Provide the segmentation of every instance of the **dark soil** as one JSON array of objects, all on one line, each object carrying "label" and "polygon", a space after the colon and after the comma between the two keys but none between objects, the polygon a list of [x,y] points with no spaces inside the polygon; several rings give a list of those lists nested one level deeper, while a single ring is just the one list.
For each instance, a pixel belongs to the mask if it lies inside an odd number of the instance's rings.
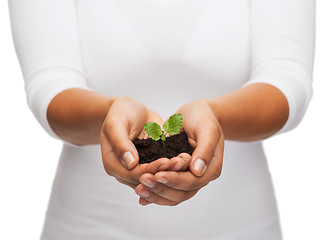
[{"label": "dark soil", "polygon": [[136,138],[133,142],[137,149],[139,156],[139,163],[141,164],[145,163],[149,163],[160,158],[172,158],[182,153],[188,153],[192,156],[193,150],[188,141],[187,135],[184,131],[176,135],[167,137],[165,144],[165,150],[163,147],[161,140],[156,141],[150,138],[146,139],[140,139]]}]

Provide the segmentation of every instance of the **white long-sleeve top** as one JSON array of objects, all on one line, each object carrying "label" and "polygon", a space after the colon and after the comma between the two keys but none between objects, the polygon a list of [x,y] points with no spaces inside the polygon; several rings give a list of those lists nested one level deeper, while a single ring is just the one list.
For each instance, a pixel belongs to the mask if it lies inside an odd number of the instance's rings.
[{"label": "white long-sleeve top", "polygon": [[[48,104],[59,92],[71,88],[83,88],[111,96],[130,96],[142,102],[166,118],[181,105],[198,98],[210,98],[229,93],[246,85],[259,82],[274,85],[286,96],[289,106],[289,119],[279,133],[291,130],[301,121],[312,95],[312,78],[314,43],[315,0],[9,0],[13,38],[25,82],[28,104],[39,122],[50,135],[58,138],[49,125],[46,115]],[[227,141],[225,145],[224,163],[221,177],[205,187],[193,198],[175,207],[164,207],[153,205],[142,207],[138,204],[138,196],[130,189],[106,175],[102,165],[100,146],[79,147],[64,142],[63,148],[54,182],[41,240],[124,239],[208,239],[231,240],[281,240],[277,208],[269,171],[261,142],[243,143]]]}]

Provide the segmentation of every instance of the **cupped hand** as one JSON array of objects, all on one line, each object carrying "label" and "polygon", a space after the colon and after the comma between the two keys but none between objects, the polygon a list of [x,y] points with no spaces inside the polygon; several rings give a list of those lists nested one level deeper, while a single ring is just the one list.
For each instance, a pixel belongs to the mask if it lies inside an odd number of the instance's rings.
[{"label": "cupped hand", "polygon": [[[183,113],[183,127],[188,136],[189,144],[195,149],[191,157],[191,163],[189,167],[189,171],[184,172],[166,171],[161,171],[154,174],[147,173],[141,176],[140,180],[141,184],[136,187],[135,191],[140,197],[139,204],[146,205],[151,203],[174,206],[192,197],[203,187],[220,176],[222,168],[224,145],[224,136],[221,128],[212,110],[205,100],[198,100],[182,106],[176,113]],[[144,183],[151,181],[155,183],[150,186]]]},{"label": "cupped hand", "polygon": [[187,168],[189,164],[184,162],[182,166],[180,158],[176,158],[171,161],[165,157],[148,164],[139,164],[139,155],[132,141],[137,137],[144,138],[146,134],[143,127],[146,122],[155,122],[161,125],[163,124],[162,118],[156,113],[148,108],[143,104],[129,97],[119,97],[114,102],[111,107],[103,124],[100,136],[100,141],[103,163],[105,170],[109,175],[114,177],[121,183],[129,186],[134,189],[139,183],[140,176],[146,173],[150,173],[154,174],[159,171],[180,169]]},{"label": "cupped hand", "polygon": [[153,121],[162,124],[163,120],[158,114],[148,108],[143,104],[129,97],[118,97],[114,102],[111,107],[103,124],[100,136],[100,143],[101,147],[103,164],[105,169],[108,174],[116,178],[118,181],[131,187],[135,187],[135,185],[139,183],[140,176],[144,173],[155,173],[162,170],[166,170],[169,166],[169,159],[163,158],[149,164],[139,164],[139,158],[138,153],[132,141],[138,137],[143,138],[145,134],[143,130],[143,125],[149,121]]}]

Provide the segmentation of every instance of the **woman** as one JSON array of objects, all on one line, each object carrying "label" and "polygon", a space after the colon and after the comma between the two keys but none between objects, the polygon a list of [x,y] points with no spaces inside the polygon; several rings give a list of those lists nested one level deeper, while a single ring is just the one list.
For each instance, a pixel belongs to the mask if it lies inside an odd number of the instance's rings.
[{"label": "woman", "polygon": [[[196,0],[112,0],[108,1],[36,0],[25,1],[13,0],[9,2],[14,40],[25,81],[29,106],[41,124],[52,136],[62,139],[64,143],[54,183],[41,239],[239,239],[246,240],[281,239],[279,220],[272,184],[261,142],[264,138],[291,130],[301,121],[312,95],[312,74],[314,39],[314,0],[238,0],[234,1]],[[191,157],[184,153],[170,160],[163,158],[147,165],[138,165],[138,154],[131,141],[136,137],[144,137],[143,124],[149,121],[159,122],[176,112],[184,115],[183,129],[187,132],[190,143],[195,149]]]}]

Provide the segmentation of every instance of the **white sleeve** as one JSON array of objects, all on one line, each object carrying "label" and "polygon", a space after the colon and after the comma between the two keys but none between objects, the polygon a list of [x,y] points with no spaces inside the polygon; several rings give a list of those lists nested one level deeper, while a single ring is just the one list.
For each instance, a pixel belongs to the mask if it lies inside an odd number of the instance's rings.
[{"label": "white sleeve", "polygon": [[285,125],[278,133],[286,132],[296,127],[302,119],[304,115],[312,96],[312,77],[314,56],[315,22],[315,0],[250,0],[251,8],[251,58],[252,70],[250,79],[246,85],[254,83],[266,83],[274,86],[280,90],[286,97],[289,105],[289,117]]},{"label": "white sleeve", "polygon": [[58,138],[49,125],[47,118],[47,109],[50,102],[57,94],[66,89],[73,88],[81,88],[88,89],[88,87],[83,68],[79,38],[75,1],[71,0],[10,0],[9,4],[12,32],[17,55],[20,63],[24,79],[28,105],[35,116],[40,123],[47,132],[54,137]]}]

